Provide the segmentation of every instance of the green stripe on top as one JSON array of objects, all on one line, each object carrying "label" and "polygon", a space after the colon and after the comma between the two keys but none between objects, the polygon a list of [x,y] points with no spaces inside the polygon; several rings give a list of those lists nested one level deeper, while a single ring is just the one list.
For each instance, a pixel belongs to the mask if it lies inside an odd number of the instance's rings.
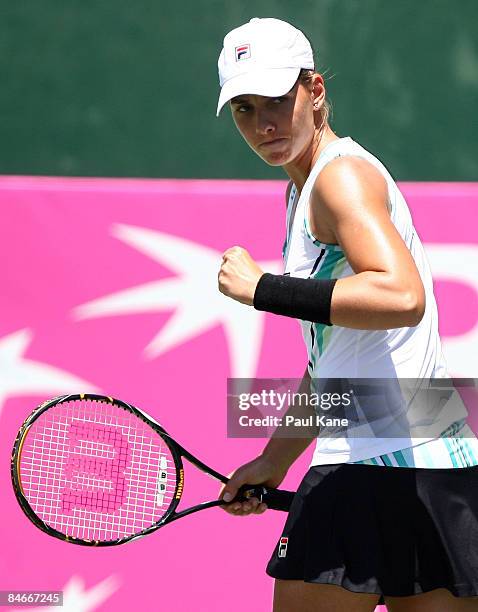
[{"label": "green stripe on top", "polygon": [[[325,254],[322,264],[312,278],[315,279],[327,279],[340,278],[347,261],[342,250],[339,251],[329,250]],[[329,326],[321,323],[314,323],[315,339],[315,346],[318,357],[322,354],[328,345],[333,333],[333,326]]]},{"label": "green stripe on top", "polygon": [[478,465],[478,455],[476,447],[474,449],[473,447],[468,439],[464,438],[460,438],[460,443],[466,455],[467,464],[469,467]]},{"label": "green stripe on top", "polygon": [[338,251],[329,250],[329,251],[325,253],[323,261],[312,278],[317,279],[325,279],[338,278],[347,262],[344,254],[342,250]]},{"label": "green stripe on top", "polygon": [[382,460],[385,465],[395,467],[444,468],[466,468],[478,465],[478,441],[466,424],[466,418],[451,424],[438,438],[412,448],[408,448],[353,463],[364,464],[375,464],[377,460]]},{"label": "green stripe on top", "polygon": [[296,194],[296,189],[295,185],[292,185],[286,207],[286,233],[285,238],[282,249],[282,256],[285,261],[287,250],[291,236],[292,232],[291,221],[291,215]]},{"label": "green stripe on top", "polygon": [[393,465],[388,455],[381,455],[381,458],[386,466],[392,467]]},{"label": "green stripe on top", "polygon": [[307,219],[305,214],[304,221],[304,226],[306,233],[308,237],[317,247],[326,249],[332,251],[337,251],[343,254],[343,249],[339,245],[324,243],[321,242],[316,239],[311,232]]},{"label": "green stripe on top", "polygon": [[472,448],[469,444],[467,440],[461,434],[457,440],[457,444],[459,444],[463,451],[467,465],[472,466],[478,464],[478,456],[475,455]]},{"label": "green stripe on top", "polygon": [[464,449],[456,438],[451,438],[453,449],[454,447],[457,458],[457,462],[459,463],[460,467],[466,467],[467,465],[467,459],[464,452]]},{"label": "green stripe on top", "polygon": [[460,466],[457,460],[455,452],[451,443],[450,444],[450,440],[443,436],[443,440],[450,457],[454,468],[460,467]]},{"label": "green stripe on top", "polygon": [[393,452],[393,456],[397,462],[400,467],[406,467],[409,465],[406,460],[402,452],[403,451],[398,450],[398,451]]}]

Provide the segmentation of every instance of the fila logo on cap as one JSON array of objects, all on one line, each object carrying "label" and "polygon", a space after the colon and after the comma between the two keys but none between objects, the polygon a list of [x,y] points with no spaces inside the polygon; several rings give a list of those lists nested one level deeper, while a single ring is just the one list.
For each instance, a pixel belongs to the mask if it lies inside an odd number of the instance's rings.
[{"label": "fila logo on cap", "polygon": [[235,50],[236,62],[241,60],[250,58],[251,56],[250,44],[245,44],[235,48]]}]

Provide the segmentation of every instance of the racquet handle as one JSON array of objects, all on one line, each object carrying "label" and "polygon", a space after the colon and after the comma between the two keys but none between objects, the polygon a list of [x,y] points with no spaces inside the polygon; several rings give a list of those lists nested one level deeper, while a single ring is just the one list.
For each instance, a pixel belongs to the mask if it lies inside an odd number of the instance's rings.
[{"label": "racquet handle", "polygon": [[288,512],[295,494],[294,492],[270,488],[262,485],[258,486],[244,485],[239,489],[238,494],[233,501],[243,502],[253,497],[257,498],[261,502],[265,503],[269,509]]}]

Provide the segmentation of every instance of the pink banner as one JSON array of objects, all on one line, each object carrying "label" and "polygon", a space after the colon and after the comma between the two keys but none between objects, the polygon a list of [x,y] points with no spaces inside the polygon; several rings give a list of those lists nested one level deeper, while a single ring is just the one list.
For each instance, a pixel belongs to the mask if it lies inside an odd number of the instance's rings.
[{"label": "pink banner", "polygon": [[[35,529],[19,508],[11,489],[9,469],[10,454],[17,429],[35,406],[48,397],[74,391],[99,391],[131,402],[155,417],[181,444],[217,470],[226,474],[261,450],[264,440],[226,439],[226,381],[228,377],[301,377],[307,363],[297,322],[260,313],[225,298],[217,290],[217,275],[223,251],[232,245],[243,245],[268,272],[281,271],[280,253],[285,225],[284,182],[234,181],[111,180],[0,177],[0,254],[3,264],[0,270],[0,485],[2,500],[0,590],[64,590],[65,606],[81,611],[166,610],[269,610],[273,583],[263,572],[284,520],[284,515],[272,512],[240,520],[216,509],[201,512],[135,542],[110,549],[91,549],[66,544]],[[451,374],[475,378],[478,353],[478,259],[477,228],[478,184],[402,184],[419,234],[424,242],[433,272],[440,314],[440,329]],[[192,468],[186,468],[186,504],[207,500],[217,495],[218,485]],[[296,488],[311,456],[307,452],[291,470],[283,486]]]}]

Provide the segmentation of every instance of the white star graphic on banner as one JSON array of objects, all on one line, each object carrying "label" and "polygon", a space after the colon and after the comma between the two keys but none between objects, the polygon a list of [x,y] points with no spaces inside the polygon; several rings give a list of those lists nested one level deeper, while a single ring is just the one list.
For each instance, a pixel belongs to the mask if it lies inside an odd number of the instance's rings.
[{"label": "white star graphic on banner", "polygon": [[120,588],[120,580],[115,576],[110,576],[90,589],[86,589],[82,578],[78,576],[72,576],[63,589],[63,604],[61,607],[55,606],[28,608],[29,612],[70,612],[90,612],[94,610]]},{"label": "white star graphic on banner", "polygon": [[97,389],[88,382],[65,371],[56,367],[24,358],[24,354],[33,337],[31,330],[24,329],[0,338],[0,413],[5,399],[10,396],[46,394],[50,396],[61,393],[66,393],[78,391],[88,391],[93,392]]},{"label": "white star graphic on banner", "polygon": [[[114,236],[175,272],[176,277],[151,282],[102,297],[76,307],[72,313],[76,320],[116,315],[174,310],[173,315],[144,350],[147,358],[154,358],[178,345],[187,341],[219,324],[223,325],[230,351],[232,376],[249,378],[255,375],[263,334],[264,314],[224,296],[218,291],[217,277],[223,253],[202,245],[154,230],[120,224],[115,224],[112,231]],[[274,273],[279,273],[279,262],[258,262],[262,268]]]}]

